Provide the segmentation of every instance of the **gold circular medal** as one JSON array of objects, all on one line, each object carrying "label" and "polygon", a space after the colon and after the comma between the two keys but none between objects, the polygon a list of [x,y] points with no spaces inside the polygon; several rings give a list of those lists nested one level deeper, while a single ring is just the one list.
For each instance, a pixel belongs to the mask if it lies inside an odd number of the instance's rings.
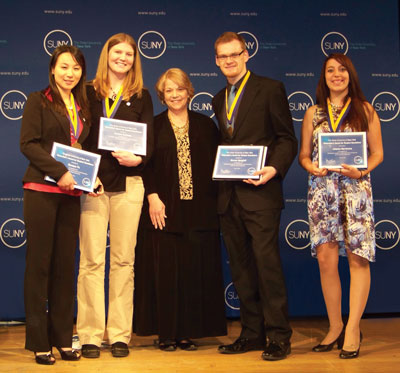
[{"label": "gold circular medal", "polygon": [[78,149],[82,149],[82,145],[78,142],[76,142],[71,146]]}]

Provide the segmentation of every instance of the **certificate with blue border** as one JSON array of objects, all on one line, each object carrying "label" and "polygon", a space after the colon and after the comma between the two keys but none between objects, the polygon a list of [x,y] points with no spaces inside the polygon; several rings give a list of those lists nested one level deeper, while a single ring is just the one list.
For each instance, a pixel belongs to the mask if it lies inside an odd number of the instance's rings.
[{"label": "certificate with blue border", "polygon": [[[72,175],[77,185],[74,186],[75,189],[79,189],[88,192],[92,192],[94,188],[101,157],[100,155],[86,151],[62,144],[55,142],[54,141],[51,153],[52,157],[64,164]],[[45,180],[55,182],[55,180],[46,175]]]},{"label": "certificate with blue border", "polygon": [[318,140],[319,162],[319,168],[325,168],[329,169],[336,168],[342,168],[342,163],[360,169],[367,168],[368,157],[367,150],[366,132],[337,132],[335,133],[318,133]]},{"label": "certificate with blue border", "polygon": [[98,144],[99,149],[114,151],[122,150],[123,151],[128,151],[137,155],[146,155],[147,124],[145,123],[135,122],[101,117],[100,122]]},{"label": "certificate with blue border", "polygon": [[257,180],[261,177],[258,175],[254,175],[254,171],[259,171],[264,165],[267,151],[267,147],[263,146],[250,146],[220,145],[217,150],[212,179],[215,180],[232,180],[255,179]]}]

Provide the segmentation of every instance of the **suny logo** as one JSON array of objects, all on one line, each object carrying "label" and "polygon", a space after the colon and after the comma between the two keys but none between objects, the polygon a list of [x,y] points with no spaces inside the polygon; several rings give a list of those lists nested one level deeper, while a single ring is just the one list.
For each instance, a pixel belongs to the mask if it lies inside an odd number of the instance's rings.
[{"label": "suny logo", "polygon": [[321,48],[323,53],[327,56],[332,53],[339,53],[346,54],[348,51],[349,46],[346,37],[342,34],[338,32],[333,31],[328,33],[322,38],[321,43]]},{"label": "suny logo", "polygon": [[310,245],[309,232],[309,225],[307,221],[299,219],[297,219],[288,224],[285,230],[285,238],[288,245],[294,249],[299,250],[305,249]]},{"label": "suny logo", "polygon": [[162,34],[156,31],[147,31],[140,36],[138,40],[138,47],[141,54],[145,57],[149,59],[156,59],[160,57],[164,54],[167,44],[166,40]]},{"label": "suny logo", "polygon": [[240,302],[235,288],[232,281],[226,286],[225,291],[225,302],[228,307],[234,310],[240,310]]},{"label": "suny logo", "polygon": [[386,122],[392,121],[398,116],[400,109],[400,103],[399,99],[396,95],[391,92],[385,91],[386,92],[381,92],[376,95],[372,100],[372,104],[378,115],[381,121]]},{"label": "suny logo", "polygon": [[61,45],[73,45],[73,42],[71,36],[66,32],[62,30],[52,30],[45,36],[43,44],[45,50],[47,54],[51,56],[55,48],[56,48]]},{"label": "suny logo", "polygon": [[8,119],[13,120],[17,120],[22,118],[23,110],[27,99],[26,95],[22,92],[17,90],[10,90],[3,95],[0,100],[0,109],[2,114]]},{"label": "suny logo", "polygon": [[194,95],[189,104],[189,109],[194,111],[199,112],[210,117],[211,118],[213,118],[215,114],[214,114],[211,101],[213,97],[214,96],[207,92],[200,92],[195,95]]},{"label": "suny logo", "polygon": [[255,35],[249,32],[245,31],[241,31],[237,33],[240,34],[245,40],[246,47],[248,51],[249,55],[250,59],[251,58],[258,52],[259,44],[257,39]]},{"label": "suny logo", "polygon": [[314,105],[312,97],[307,93],[303,91],[295,91],[288,96],[289,106],[292,115],[293,121],[302,121],[306,111],[309,107]]},{"label": "suny logo", "polygon": [[10,248],[18,248],[24,245],[26,241],[25,224],[21,219],[15,218],[10,218],[3,223],[0,228],[0,239],[4,245]]},{"label": "suny logo", "polygon": [[394,248],[399,242],[400,238],[400,232],[399,228],[397,224],[390,220],[381,220],[375,224],[375,232],[376,246],[383,250],[390,250]]}]

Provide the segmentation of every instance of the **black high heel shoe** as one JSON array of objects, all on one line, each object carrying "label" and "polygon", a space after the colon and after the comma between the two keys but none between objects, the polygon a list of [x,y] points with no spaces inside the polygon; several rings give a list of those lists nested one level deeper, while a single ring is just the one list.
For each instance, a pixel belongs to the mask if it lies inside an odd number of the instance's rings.
[{"label": "black high heel shoe", "polygon": [[35,351],[34,356],[35,354],[35,360],[37,364],[46,365],[51,365],[55,364],[56,361],[54,356],[51,351],[50,352],[43,354],[37,354]]},{"label": "black high heel shoe", "polygon": [[194,351],[198,349],[197,345],[191,340],[187,338],[185,338],[177,341],[177,345],[180,349],[188,351]]},{"label": "black high heel shoe", "polygon": [[332,350],[333,346],[337,343],[337,349],[342,349],[344,341],[345,333],[345,329],[343,326],[343,328],[336,340],[329,344],[319,344],[313,347],[312,350],[314,352],[327,352]]},{"label": "black high heel shoe", "polygon": [[358,349],[353,351],[347,351],[342,349],[339,355],[340,358],[343,359],[350,359],[357,358],[359,355],[360,348],[362,340],[363,337],[361,331],[360,333],[360,341]]},{"label": "black high heel shoe", "polygon": [[177,347],[177,342],[174,340],[167,339],[165,340],[159,340],[158,347],[160,350],[165,351],[176,351]]},{"label": "black high heel shoe", "polygon": [[80,355],[79,351],[73,349],[71,350],[64,350],[61,348],[57,347],[57,349],[59,352],[61,356],[62,360],[71,361],[76,361],[80,359],[81,357],[81,353]]}]

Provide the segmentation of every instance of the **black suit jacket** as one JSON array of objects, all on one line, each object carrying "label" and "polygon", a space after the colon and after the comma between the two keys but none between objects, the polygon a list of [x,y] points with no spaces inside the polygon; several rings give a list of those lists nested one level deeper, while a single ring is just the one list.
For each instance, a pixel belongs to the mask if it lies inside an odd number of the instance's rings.
[{"label": "black suit jacket", "polygon": [[[209,118],[203,115],[189,110],[189,134],[193,189],[193,213],[190,221],[194,230],[213,230],[218,229],[218,220],[216,208],[217,190],[217,184],[212,179],[212,173],[218,140],[218,133],[215,123]],[[168,118],[166,110],[154,118],[154,152],[144,171],[143,177],[146,190],[146,194],[157,193],[166,207],[166,225],[165,230],[171,232],[183,232],[182,216],[180,206],[179,174],[178,167],[177,145],[175,135]],[[151,225],[148,213],[148,206],[146,205],[144,212],[147,225]]]},{"label": "black suit jacket", "polygon": [[[23,182],[32,182],[44,184],[56,185],[43,179],[47,175],[58,181],[68,170],[62,163],[57,161],[50,155],[53,143],[56,142],[67,145],[71,145],[70,134],[70,123],[66,115],[61,114],[44,106],[43,102],[47,99],[42,92],[35,92],[30,94],[26,103],[23,116],[20,137],[20,147],[21,151],[30,162],[23,178]],[[89,133],[89,129],[87,121],[79,113],[83,126],[78,142],[82,143]]]},{"label": "black suit jacket", "polygon": [[222,181],[219,186],[218,205],[218,213],[223,214],[227,209],[232,192],[235,191],[240,203],[250,211],[255,211],[270,208],[283,208],[282,181],[297,153],[297,140],[295,136],[292,120],[284,87],[281,82],[251,73],[244,92],[235,120],[233,133],[231,138],[226,130],[225,117],[225,88],[218,92],[212,100],[213,108],[219,124],[223,145],[262,145],[268,147],[266,165],[275,167],[278,175],[263,185],[257,186],[249,185],[241,181]]}]

